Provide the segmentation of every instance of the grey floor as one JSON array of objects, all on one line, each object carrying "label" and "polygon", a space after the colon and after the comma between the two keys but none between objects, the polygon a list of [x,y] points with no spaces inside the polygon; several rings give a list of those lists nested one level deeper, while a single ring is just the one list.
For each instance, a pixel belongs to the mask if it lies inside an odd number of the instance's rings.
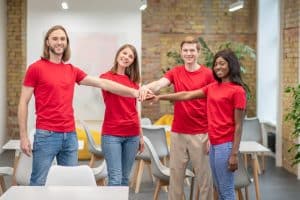
[{"label": "grey floor", "polygon": [[[259,177],[260,181],[261,197],[262,200],[300,200],[300,180],[297,180],[296,176],[288,172],[282,168],[275,167],[275,162],[274,158],[270,157],[266,157],[266,171]],[[154,191],[154,186],[149,175],[147,171],[144,171],[142,182],[139,193],[135,194],[132,189],[130,192],[130,200],[152,200]],[[13,152],[7,151],[0,154],[0,166],[12,166],[14,156]],[[250,196],[250,200],[255,199],[254,184],[251,184],[249,190]],[[167,200],[167,193],[161,190],[159,198],[161,200]],[[6,177],[5,180],[8,188],[11,184],[11,177]],[[186,197],[189,197],[189,188],[187,185],[185,188]],[[251,172],[251,169],[248,170]]]}]

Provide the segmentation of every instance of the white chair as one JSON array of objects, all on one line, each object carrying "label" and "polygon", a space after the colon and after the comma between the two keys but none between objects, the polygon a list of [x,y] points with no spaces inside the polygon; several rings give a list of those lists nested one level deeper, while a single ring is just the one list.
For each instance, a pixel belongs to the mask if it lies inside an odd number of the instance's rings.
[{"label": "white chair", "polygon": [[51,166],[51,167],[48,174],[45,186],[97,186],[94,175],[92,170],[89,166],[85,165],[75,166],[65,166],[53,165],[55,166]]},{"label": "white chair", "polygon": [[5,182],[4,180],[4,176],[12,176],[13,174],[13,168],[11,167],[0,167],[0,195],[1,195],[5,192],[6,188]]},{"label": "white chair", "polygon": [[238,162],[238,168],[234,173],[234,180],[235,190],[236,190],[238,194],[237,196],[238,200],[243,200],[243,197],[242,190],[240,189],[244,188],[245,190],[245,194],[246,200],[250,199],[249,198],[248,190],[248,186],[252,183],[252,181],[249,175],[247,170],[244,165],[242,158],[242,157],[239,153]]},{"label": "white chair", "polygon": [[15,177],[17,185],[27,186],[30,184],[30,180],[32,169],[32,156],[30,157],[23,153],[20,153],[17,165],[15,171]]},{"label": "white chair", "polygon": [[[154,194],[154,200],[157,200],[158,198],[159,193],[162,186],[166,186],[169,185],[170,175],[170,168],[169,168],[162,164],[156,151],[150,140],[145,136],[144,135],[144,140],[146,149],[149,151],[151,160],[151,167],[153,175],[156,179],[156,186]],[[194,173],[188,169],[186,169],[185,175],[186,179],[188,177],[194,177]],[[183,197],[184,199],[186,198],[184,197]]]},{"label": "white chair", "polygon": [[105,184],[105,179],[106,179],[108,175],[106,162],[104,159],[101,164],[97,167],[93,168],[91,168],[93,172],[97,185],[104,186]]},{"label": "white chair", "polygon": [[[166,139],[166,133],[164,128],[159,128],[155,127],[151,128],[148,128],[142,127],[143,135],[147,137],[151,142],[155,149],[159,157],[159,159],[163,160],[163,163],[166,164],[167,157],[169,156],[169,152]],[[150,176],[152,176],[150,165],[151,161],[151,156],[147,148],[143,153],[137,155],[136,157],[137,163],[135,171],[131,185],[131,187],[135,187],[135,193],[139,192],[142,176],[145,164],[149,166],[150,170]]]},{"label": "white chair", "polygon": [[[263,144],[262,138],[262,128],[259,119],[256,117],[252,117],[254,118],[245,118],[243,122],[242,136],[241,139],[243,141],[253,141]],[[264,154],[261,154],[262,165],[262,169],[264,172],[265,168],[265,163]],[[247,157],[245,153],[244,158],[246,168],[247,166]]]},{"label": "white chair", "polygon": [[91,167],[93,167],[95,160],[102,160],[104,157],[101,146],[96,144],[92,136],[92,134],[90,130],[83,120],[80,120],[80,123],[84,130],[86,134],[88,143],[88,149],[91,154],[91,159],[89,165]]},{"label": "white chair", "polygon": [[142,118],[141,121],[141,125],[152,125],[152,123],[150,119],[148,118]]}]

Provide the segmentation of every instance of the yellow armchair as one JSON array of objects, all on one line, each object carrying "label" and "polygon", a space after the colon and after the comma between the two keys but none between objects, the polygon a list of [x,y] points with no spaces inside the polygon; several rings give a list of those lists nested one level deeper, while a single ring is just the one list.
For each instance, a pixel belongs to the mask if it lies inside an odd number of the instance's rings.
[{"label": "yellow armchair", "polygon": [[[80,140],[84,141],[84,147],[83,149],[78,151],[78,159],[81,160],[87,160],[91,158],[91,155],[88,150],[88,145],[87,138],[85,132],[82,128],[78,128],[78,126],[76,129],[78,140]],[[100,144],[101,142],[101,135],[98,131],[92,130],[91,131],[92,135],[94,140],[96,144]]]}]

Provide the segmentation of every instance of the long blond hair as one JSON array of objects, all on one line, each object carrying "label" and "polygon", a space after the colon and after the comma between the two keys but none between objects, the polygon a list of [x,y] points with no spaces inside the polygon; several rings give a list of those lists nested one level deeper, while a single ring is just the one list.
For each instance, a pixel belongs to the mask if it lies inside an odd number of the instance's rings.
[{"label": "long blond hair", "polygon": [[67,41],[67,45],[66,49],[65,49],[62,57],[62,61],[66,62],[67,61],[70,59],[71,54],[69,38],[67,33],[64,27],[60,25],[56,25],[52,27],[51,27],[47,32],[44,38],[44,44],[42,58],[49,60],[50,56],[49,50],[49,46],[47,44],[47,40],[48,40],[51,33],[57,30],[61,30],[65,33]]}]

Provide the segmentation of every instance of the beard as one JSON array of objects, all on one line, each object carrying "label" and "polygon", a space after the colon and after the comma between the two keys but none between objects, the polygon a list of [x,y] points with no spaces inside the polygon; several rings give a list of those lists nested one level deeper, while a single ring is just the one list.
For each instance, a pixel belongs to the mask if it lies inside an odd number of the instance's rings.
[{"label": "beard", "polygon": [[55,48],[54,48],[50,46],[49,47],[49,51],[55,55],[59,56],[63,55],[66,49],[66,48],[67,47],[63,48],[63,52],[61,53],[55,51]]}]

